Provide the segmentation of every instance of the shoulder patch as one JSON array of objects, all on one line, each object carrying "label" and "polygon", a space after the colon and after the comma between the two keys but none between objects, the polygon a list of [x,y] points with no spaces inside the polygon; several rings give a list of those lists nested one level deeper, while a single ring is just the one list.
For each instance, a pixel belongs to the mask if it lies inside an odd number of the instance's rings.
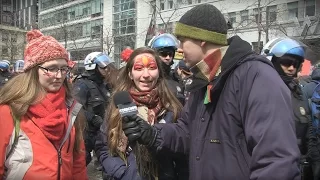
[{"label": "shoulder patch", "polygon": [[299,108],[300,110],[301,115],[306,115],[306,112],[304,108],[302,107]]}]

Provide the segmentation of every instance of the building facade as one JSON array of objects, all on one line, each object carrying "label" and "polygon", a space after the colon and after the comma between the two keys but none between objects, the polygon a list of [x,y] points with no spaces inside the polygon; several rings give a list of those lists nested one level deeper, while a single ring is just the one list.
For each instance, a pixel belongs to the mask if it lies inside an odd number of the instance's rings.
[{"label": "building facade", "polygon": [[[136,1],[134,6],[132,0],[105,0],[105,4],[112,4],[112,7],[105,7],[104,22],[103,24],[109,26],[113,30],[115,53],[115,59],[119,60],[118,53],[130,43],[124,43],[115,37],[126,37],[123,35],[130,35],[135,41],[135,48],[147,45],[147,43],[153,35],[166,32],[171,33],[173,32],[175,24],[184,13],[196,5],[204,3],[209,3],[214,5],[221,10],[229,24],[228,36],[237,35],[252,44],[253,48],[258,52],[262,49],[263,45],[269,40],[278,37],[286,36],[295,38],[301,40],[315,51],[320,51],[320,35],[320,25],[319,21],[320,17],[320,1],[316,0],[248,0],[244,1],[224,0],[140,0]],[[131,31],[126,31],[128,26],[135,24],[136,28],[132,27]],[[131,10],[127,9],[131,6]]]},{"label": "building facade", "polygon": [[2,0],[0,3],[0,40],[1,38],[0,47],[0,59],[4,59],[13,62],[20,59],[23,59],[23,50],[26,43],[25,38],[26,31],[33,28],[37,28],[38,18],[37,0]]},{"label": "building facade", "polygon": [[103,35],[103,48],[105,52],[107,52],[115,61],[118,68],[120,64],[120,54],[123,49],[127,47],[136,48],[137,28],[137,20],[138,12],[140,1],[132,0],[105,0],[104,3],[109,5],[104,7]]},{"label": "building facade", "polygon": [[83,66],[83,60],[87,54],[96,51],[102,51],[102,46],[103,42],[102,35],[103,9],[103,0],[39,0],[39,25],[41,30],[44,34],[53,36],[60,42],[61,42],[70,53],[72,60],[78,61],[78,67]]},{"label": "building facade", "polygon": [[[309,45],[311,41],[319,40],[320,36],[319,20],[320,18],[320,1],[314,0],[257,0],[235,1],[229,0],[225,1],[215,0],[156,0],[155,2],[158,10],[156,13],[156,29],[155,33],[172,32],[174,28],[174,23],[188,10],[198,4],[205,3],[209,3],[214,5],[221,10],[229,24],[229,36],[237,35],[252,44],[255,50],[259,51],[268,40],[278,37],[287,36],[302,40],[304,42]],[[260,40],[260,45],[257,44]]]},{"label": "building facade", "polygon": [[38,0],[14,0],[14,6],[16,17],[16,19],[15,26],[21,28],[19,29],[29,30],[33,28],[36,29],[38,28]]}]

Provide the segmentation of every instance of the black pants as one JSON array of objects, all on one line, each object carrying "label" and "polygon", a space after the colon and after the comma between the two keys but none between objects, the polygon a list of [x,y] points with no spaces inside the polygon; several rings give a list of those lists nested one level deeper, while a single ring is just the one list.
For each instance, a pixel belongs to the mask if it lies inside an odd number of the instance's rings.
[{"label": "black pants", "polygon": [[313,173],[312,168],[310,163],[302,163],[300,164],[301,176],[301,180],[317,180],[313,178]]},{"label": "black pants", "polygon": [[96,140],[96,134],[86,132],[85,135],[84,140],[86,152],[86,165],[87,165],[91,162],[92,158],[91,153],[94,149]]}]

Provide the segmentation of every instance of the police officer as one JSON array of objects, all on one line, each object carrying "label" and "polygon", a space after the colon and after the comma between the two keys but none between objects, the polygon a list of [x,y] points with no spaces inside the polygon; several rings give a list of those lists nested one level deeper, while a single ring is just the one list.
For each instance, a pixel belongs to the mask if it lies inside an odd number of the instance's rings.
[{"label": "police officer", "polygon": [[86,56],[84,61],[85,71],[81,76],[77,77],[74,83],[73,90],[76,99],[82,104],[84,108],[87,121],[87,126],[85,130],[86,161],[87,165],[92,161],[91,153],[94,149],[95,141],[97,133],[98,132],[103,121],[105,110],[107,106],[111,92],[112,84],[111,77],[114,73],[111,72],[115,70],[114,62],[109,56],[103,53],[99,52],[92,52]]},{"label": "police officer", "polygon": [[304,98],[301,87],[297,78],[298,73],[301,68],[304,61],[305,52],[303,47],[296,41],[288,38],[277,38],[268,42],[262,50],[262,54],[267,56],[267,57],[273,64],[275,68],[284,82],[290,90],[292,95],[292,106],[296,128],[296,133],[298,140],[298,144],[301,154],[302,179],[307,180],[312,180],[311,168],[308,164],[307,158],[308,146],[308,141],[307,137],[309,124],[311,116],[307,100]]},{"label": "police officer", "polygon": [[180,101],[183,105],[185,100],[185,98],[184,100],[183,89],[183,85],[174,80],[174,78],[172,74],[171,73],[171,67],[174,63],[173,61],[175,53],[176,50],[179,45],[179,43],[175,36],[171,35],[172,34],[164,33],[166,34],[161,34],[152,38],[148,44],[148,46],[149,46],[157,51],[162,61],[162,69],[163,67],[165,73],[165,77],[168,83],[168,85],[171,90],[176,96]]},{"label": "police officer", "polygon": [[192,77],[191,79],[192,73],[190,70],[190,68],[188,68],[183,60],[180,60],[178,64],[175,68],[175,75],[177,75],[179,80],[180,84],[183,84],[183,90],[185,99],[185,103],[187,101],[190,93],[188,88],[189,86],[192,82]]},{"label": "police officer", "polygon": [[9,72],[10,64],[10,62],[6,60],[2,60],[1,62],[0,60],[0,88],[6,83],[9,81],[12,76],[12,73]]}]

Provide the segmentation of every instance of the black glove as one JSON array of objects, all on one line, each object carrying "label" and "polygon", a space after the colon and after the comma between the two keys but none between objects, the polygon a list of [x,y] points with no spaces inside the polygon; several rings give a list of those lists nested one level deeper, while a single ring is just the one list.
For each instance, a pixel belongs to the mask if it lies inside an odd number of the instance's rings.
[{"label": "black glove", "polygon": [[140,127],[138,124],[135,119],[136,115],[132,116],[126,116],[122,118],[122,128],[129,141],[130,142],[134,142],[141,136],[141,132]]},{"label": "black glove", "polygon": [[140,144],[147,145],[149,147],[151,147],[154,143],[156,139],[157,134],[157,130],[152,126],[150,125],[144,120],[138,116],[137,115],[136,121],[140,127],[141,133],[141,135],[139,139],[138,137],[138,141]]},{"label": "black glove", "polygon": [[131,142],[137,140],[141,144],[146,145],[150,147],[154,144],[156,138],[157,132],[157,130],[140,117],[136,115],[131,115],[133,116],[129,116],[123,117],[123,130],[126,135]]},{"label": "black glove", "polygon": [[96,129],[97,128],[100,129],[101,124],[102,126],[103,120],[100,116],[95,115],[92,119],[92,123]]}]

